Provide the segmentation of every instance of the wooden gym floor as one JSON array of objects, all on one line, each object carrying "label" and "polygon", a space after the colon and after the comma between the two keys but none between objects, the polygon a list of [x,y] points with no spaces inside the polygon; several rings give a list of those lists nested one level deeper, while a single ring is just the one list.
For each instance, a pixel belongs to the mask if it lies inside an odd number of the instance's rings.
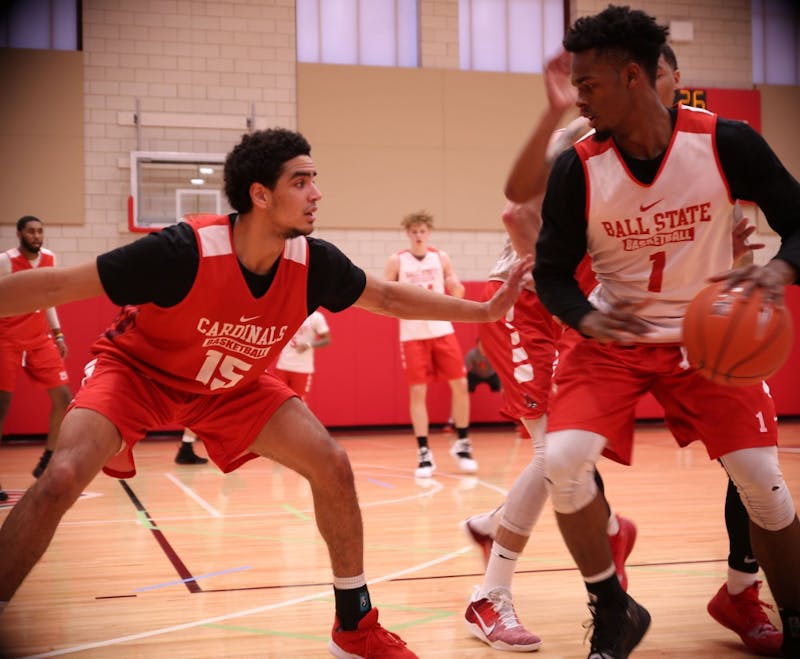
[{"label": "wooden gym floor", "polygon": [[[326,657],[333,607],[328,555],[314,524],[308,484],[296,475],[265,460],[254,461],[226,477],[214,466],[178,466],[172,462],[179,442],[147,440],[137,448],[138,476],[126,482],[99,475],[64,519],[50,547],[0,619],[0,656],[17,658],[70,655],[89,658]],[[434,431],[430,438],[439,469],[428,483],[414,482],[415,443],[409,431],[334,433],[351,455],[364,516],[367,578],[384,626],[400,634],[421,658],[504,657],[471,637],[462,624],[471,588],[482,580],[482,559],[458,527],[460,519],[496,506],[531,455],[530,441],[518,439],[510,426],[473,430],[472,439],[480,470],[476,477],[461,476],[446,450],[453,435]],[[630,469],[605,461],[600,466],[613,508],[637,522],[639,537],[629,562],[630,593],[650,610],[654,621],[635,657],[748,657],[737,637],[711,620],[704,607],[725,580],[727,547],[723,513],[726,480],[720,464],[708,460],[700,444],[679,450],[661,424],[641,424],[637,430],[635,465]],[[588,655],[582,624],[588,617],[585,590],[561,539],[548,504],[519,564],[514,586],[515,606],[523,623],[544,638],[540,657],[572,659]],[[0,483],[13,496],[0,510],[1,522],[14,499],[28,486],[42,445],[4,445],[0,451]],[[796,501],[800,505],[800,420],[781,422],[781,462]],[[766,586],[761,599],[773,602]]]}]

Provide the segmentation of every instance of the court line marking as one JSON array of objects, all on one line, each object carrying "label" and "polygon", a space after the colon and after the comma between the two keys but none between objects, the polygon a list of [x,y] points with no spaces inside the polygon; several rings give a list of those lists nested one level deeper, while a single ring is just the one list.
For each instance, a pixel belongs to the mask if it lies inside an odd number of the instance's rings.
[{"label": "court line marking", "polygon": [[185,578],[137,588],[134,589],[133,592],[145,592],[177,585],[184,584],[190,581],[196,581],[202,579],[210,578],[227,574],[250,570],[252,566],[241,566],[220,571],[203,574]]},{"label": "court line marking", "polygon": [[[184,630],[277,609],[297,604],[322,597],[329,597],[331,593],[329,588],[324,591],[285,601],[229,613],[187,623],[160,628],[138,633],[51,651],[34,655],[29,655],[22,659],[39,659],[117,645],[128,642]],[[423,563],[367,581],[368,585],[384,582],[452,560],[474,550],[473,546],[465,546],[457,550]]]},{"label": "court line marking", "polygon": [[171,481],[189,497],[197,503],[201,507],[208,512],[211,517],[220,518],[222,517],[221,513],[212,506],[195,492],[195,491],[184,484],[171,473],[165,473],[164,476]]}]

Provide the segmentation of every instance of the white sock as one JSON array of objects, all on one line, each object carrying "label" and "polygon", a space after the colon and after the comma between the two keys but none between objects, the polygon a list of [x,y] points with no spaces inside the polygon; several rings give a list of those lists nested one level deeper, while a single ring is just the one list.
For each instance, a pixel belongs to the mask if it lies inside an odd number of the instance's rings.
[{"label": "white sock", "polygon": [[193,434],[188,433],[184,433],[181,440],[183,443],[192,444],[195,442],[196,438]]},{"label": "white sock", "polygon": [[753,584],[757,579],[757,573],[747,573],[739,571],[729,567],[728,569],[727,584],[727,589],[730,595],[738,595]]},{"label": "white sock", "polygon": [[366,585],[365,573],[360,573],[362,574],[351,577],[338,577],[334,575],[333,580],[333,586],[340,590],[351,590]]},{"label": "white sock", "polygon": [[620,529],[618,519],[616,513],[612,510],[610,511],[607,527],[607,534],[610,536],[614,536],[618,534]]},{"label": "white sock", "polygon": [[493,544],[489,560],[483,582],[480,591],[480,595],[484,596],[493,589],[501,587],[510,590],[513,577],[520,553],[511,551],[506,548],[501,546],[495,541]]}]

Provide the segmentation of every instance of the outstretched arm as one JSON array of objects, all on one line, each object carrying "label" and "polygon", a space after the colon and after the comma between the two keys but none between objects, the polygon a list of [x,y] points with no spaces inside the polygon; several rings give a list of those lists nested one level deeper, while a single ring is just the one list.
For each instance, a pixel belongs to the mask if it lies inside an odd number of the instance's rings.
[{"label": "outstretched arm", "polygon": [[0,277],[0,316],[13,316],[63,304],[67,302],[104,295],[95,260],[80,265],[67,267],[37,268]]},{"label": "outstretched arm", "polygon": [[548,104],[516,159],[508,176],[505,187],[505,197],[514,202],[523,203],[544,192],[549,171],[549,165],[546,156],[551,136],[566,112],[575,105],[576,93],[571,84],[570,75],[570,55],[563,51],[547,63],[544,74],[544,79],[548,100]]},{"label": "outstretched arm", "polygon": [[421,287],[399,282],[385,281],[367,274],[366,287],[354,305],[378,314],[407,319],[447,320],[461,322],[490,322],[501,318],[515,302],[523,285],[529,278],[533,260],[531,255],[518,262],[507,281],[490,300],[483,302],[462,299],[433,292]]}]

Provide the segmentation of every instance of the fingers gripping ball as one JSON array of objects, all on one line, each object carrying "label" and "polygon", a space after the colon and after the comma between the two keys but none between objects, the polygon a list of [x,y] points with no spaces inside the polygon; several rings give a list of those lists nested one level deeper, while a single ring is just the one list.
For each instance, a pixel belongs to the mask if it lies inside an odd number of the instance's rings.
[{"label": "fingers gripping ball", "polygon": [[787,359],[793,344],[793,327],[791,317],[787,309],[764,301],[762,289],[755,289],[748,299],[739,288],[725,290],[725,282],[717,282],[701,290],[688,306],[683,321],[683,342],[686,349],[689,363],[709,379],[718,383],[742,386],[756,384],[775,373]]}]

